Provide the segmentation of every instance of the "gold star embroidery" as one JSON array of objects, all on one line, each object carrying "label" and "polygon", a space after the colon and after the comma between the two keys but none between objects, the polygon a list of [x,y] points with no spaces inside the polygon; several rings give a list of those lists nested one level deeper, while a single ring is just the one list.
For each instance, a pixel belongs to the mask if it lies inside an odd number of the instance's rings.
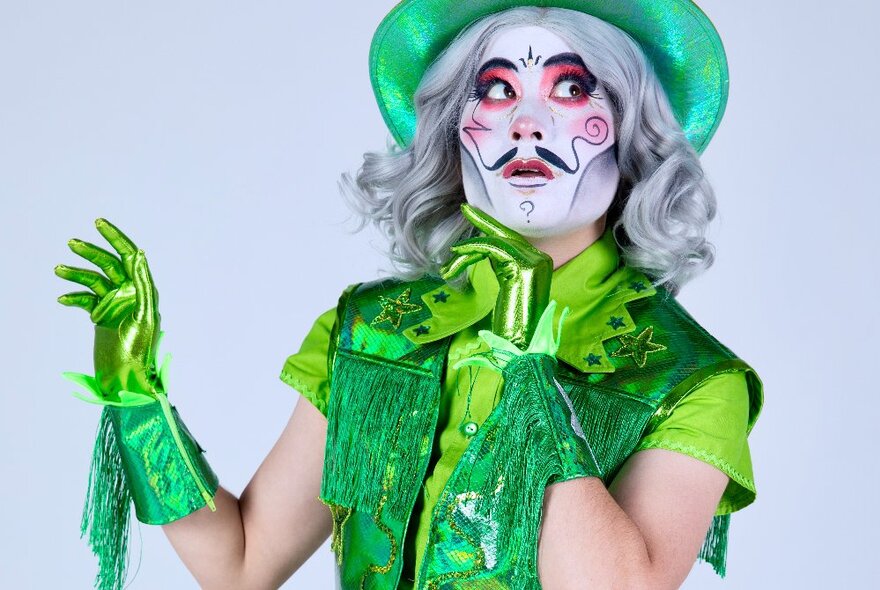
[{"label": "gold star embroidery", "polygon": [[645,328],[638,336],[633,336],[628,334],[620,336],[621,347],[610,355],[616,357],[632,357],[638,367],[642,368],[646,365],[648,354],[668,349],[664,345],[652,342],[653,332],[653,326]]},{"label": "gold star embroidery", "polygon": [[423,309],[421,305],[410,302],[411,288],[408,288],[395,299],[383,296],[379,296],[379,302],[382,308],[382,312],[370,324],[375,325],[385,321],[390,322],[395,329],[399,328],[403,316],[409,314],[415,313]]}]

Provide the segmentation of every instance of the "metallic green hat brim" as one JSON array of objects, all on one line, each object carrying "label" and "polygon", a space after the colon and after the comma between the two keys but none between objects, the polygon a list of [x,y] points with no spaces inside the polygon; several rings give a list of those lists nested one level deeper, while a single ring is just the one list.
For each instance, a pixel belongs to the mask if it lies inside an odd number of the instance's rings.
[{"label": "metallic green hat brim", "polygon": [[458,0],[404,0],[385,17],[374,35],[370,52],[370,76],[382,116],[398,145],[405,146],[412,140],[416,127],[416,117],[413,97],[425,71],[460,31],[483,16],[520,6],[555,7],[576,10],[599,18],[625,31],[637,41],[652,64],[668,96],[676,116],[690,142],[699,153],[703,151],[718,127],[727,103],[729,81],[726,56],[719,35],[708,17],[691,0]]}]

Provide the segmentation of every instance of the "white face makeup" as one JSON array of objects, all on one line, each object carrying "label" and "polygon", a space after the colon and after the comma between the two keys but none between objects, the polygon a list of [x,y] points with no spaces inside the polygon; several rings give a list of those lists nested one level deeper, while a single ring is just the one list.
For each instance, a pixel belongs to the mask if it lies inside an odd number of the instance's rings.
[{"label": "white face makeup", "polygon": [[528,26],[503,31],[492,40],[485,51],[474,83],[473,94],[465,107],[459,128],[464,188],[467,201],[527,237],[541,238],[566,234],[599,220],[610,207],[620,181],[614,146],[616,135],[612,115],[602,88],[582,60],[562,38],[542,27]]}]

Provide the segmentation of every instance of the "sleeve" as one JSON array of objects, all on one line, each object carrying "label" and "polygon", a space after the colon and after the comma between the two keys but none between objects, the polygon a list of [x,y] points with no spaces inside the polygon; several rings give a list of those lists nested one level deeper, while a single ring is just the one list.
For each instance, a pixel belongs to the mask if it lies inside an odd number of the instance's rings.
[{"label": "sleeve", "polygon": [[716,515],[727,514],[740,510],[754,501],[756,496],[751,458],[747,438],[750,401],[747,380],[744,372],[738,371],[714,375],[703,382],[676,405],[671,414],[652,431],[643,437],[634,451],[652,448],[660,448],[683,453],[715,466],[730,477],[716,511]]},{"label": "sleeve", "polygon": [[285,362],[279,378],[295,389],[308,400],[326,417],[330,392],[328,366],[328,357],[331,335],[336,319],[336,307],[320,315],[305,338],[298,352],[288,357]]}]

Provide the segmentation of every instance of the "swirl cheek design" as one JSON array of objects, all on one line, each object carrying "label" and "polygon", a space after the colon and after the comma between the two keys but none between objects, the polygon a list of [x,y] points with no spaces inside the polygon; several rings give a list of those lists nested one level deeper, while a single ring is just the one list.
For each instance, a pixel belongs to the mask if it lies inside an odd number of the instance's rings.
[{"label": "swirl cheek design", "polygon": [[603,118],[597,115],[594,115],[587,119],[584,125],[584,129],[586,133],[586,137],[579,135],[576,139],[580,138],[592,145],[601,145],[608,139],[610,128],[608,122]]}]

